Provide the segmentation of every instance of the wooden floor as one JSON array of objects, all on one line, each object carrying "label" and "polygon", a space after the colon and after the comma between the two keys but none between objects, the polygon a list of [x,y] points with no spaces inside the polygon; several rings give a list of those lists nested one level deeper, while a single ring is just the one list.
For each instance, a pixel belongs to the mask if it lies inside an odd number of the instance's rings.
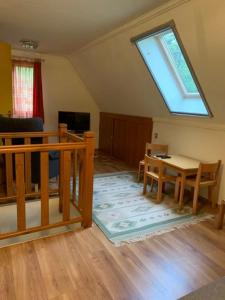
[{"label": "wooden floor", "polygon": [[[132,300],[145,299],[156,300],[160,299],[165,300],[176,299],[220,277],[225,276],[225,230],[217,231],[210,220],[181,230],[177,230],[143,241],[116,248],[108,241],[96,225],[88,229],[39,240],[6,248],[0,250],[0,300],[11,299],[29,300],[36,299],[50,299],[54,300],[69,299],[105,299],[126,299]],[[106,157],[98,156],[96,160],[96,173],[125,170],[124,165]]]}]

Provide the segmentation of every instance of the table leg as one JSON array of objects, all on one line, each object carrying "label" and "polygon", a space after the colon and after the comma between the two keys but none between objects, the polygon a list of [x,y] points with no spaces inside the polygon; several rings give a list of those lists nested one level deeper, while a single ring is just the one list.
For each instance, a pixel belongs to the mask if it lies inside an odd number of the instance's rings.
[{"label": "table leg", "polygon": [[180,189],[179,204],[179,209],[180,211],[183,207],[183,203],[184,191],[186,176],[186,175],[185,173],[181,173],[181,184]]}]

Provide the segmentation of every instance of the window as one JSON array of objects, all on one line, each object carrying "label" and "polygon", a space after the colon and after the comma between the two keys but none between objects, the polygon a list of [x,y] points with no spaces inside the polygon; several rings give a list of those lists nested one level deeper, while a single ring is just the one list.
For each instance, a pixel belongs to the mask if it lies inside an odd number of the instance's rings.
[{"label": "window", "polygon": [[180,40],[174,24],[175,23],[171,22],[170,23],[146,34],[133,39],[141,55],[167,106],[170,112],[174,114],[194,115],[205,116],[213,116],[204,97],[203,93]]},{"label": "window", "polygon": [[40,117],[44,122],[44,114],[43,99],[42,86],[41,65],[41,61],[33,61],[35,62],[15,60],[13,62],[13,97],[13,117],[22,117],[26,118],[33,117]]},{"label": "window", "polygon": [[33,63],[18,61],[14,61],[13,64],[13,116],[18,117],[32,117],[33,115],[33,80],[34,68]]}]

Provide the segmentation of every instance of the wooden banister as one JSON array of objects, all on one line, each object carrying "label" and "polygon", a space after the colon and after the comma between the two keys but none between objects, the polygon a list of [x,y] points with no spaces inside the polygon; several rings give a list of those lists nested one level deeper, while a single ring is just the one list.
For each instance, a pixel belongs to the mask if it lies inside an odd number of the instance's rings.
[{"label": "wooden banister", "polygon": [[60,123],[62,124],[59,124],[58,132],[60,144],[61,143],[67,142],[67,124]]},{"label": "wooden banister", "polygon": [[62,182],[62,207],[63,217],[63,221],[68,221],[70,218],[70,187],[71,159],[71,151],[64,151],[62,154],[62,166],[63,170],[62,175],[63,173]]},{"label": "wooden banister", "polygon": [[[58,132],[45,135],[41,133],[19,133],[17,135],[13,133],[0,135],[5,139],[5,145],[0,147],[0,155],[5,156],[6,172],[6,183],[7,191],[5,197],[1,197],[0,200],[5,199],[7,201],[16,200],[17,212],[17,230],[12,232],[0,233],[0,239],[18,235],[79,222],[85,227],[90,227],[92,223],[92,205],[93,183],[93,162],[95,142],[95,137],[93,132],[86,132],[83,138],[74,138],[74,135],[68,135],[67,128],[65,125],[61,125]],[[49,151],[60,151],[59,195],[59,204],[62,215],[62,220],[50,225],[49,212],[49,195],[58,191],[49,190]],[[25,200],[33,196],[40,197],[41,205],[40,214],[41,212],[41,222],[40,226],[30,228],[26,223],[26,217]],[[31,154],[34,152],[40,152],[40,191],[36,192],[32,192],[31,173]],[[80,213],[79,217],[72,217],[71,208],[71,199],[75,201],[78,193],[78,209]],[[12,138],[16,137],[20,138],[24,138],[24,145],[12,145]],[[43,144],[31,144],[31,137],[42,137]],[[59,143],[48,143],[51,136],[59,136]],[[79,190],[76,189],[76,177],[79,176]],[[13,164],[15,157],[15,180],[13,177]],[[75,172],[79,167],[79,173]],[[71,183],[73,183],[73,187],[71,190]]]},{"label": "wooden banister", "polygon": [[67,132],[67,135],[68,139],[76,142],[80,142],[84,141],[84,138],[75,134],[74,134]]},{"label": "wooden banister", "polygon": [[23,153],[29,152],[33,152],[50,151],[54,150],[55,151],[68,150],[81,149],[85,149],[87,146],[88,145],[84,142],[80,142],[78,143],[60,143],[44,144],[40,144],[22,145],[16,145],[8,147],[6,146],[1,146],[0,149],[0,154],[18,153],[25,152]]},{"label": "wooden banister", "polygon": [[95,138],[95,134],[92,132],[85,132],[84,136],[84,140],[87,144],[87,147],[85,152],[84,161],[84,180],[83,187],[84,185],[83,193],[84,193],[82,198],[83,204],[82,203],[83,213],[83,219],[84,217],[82,224],[84,228],[89,227],[92,225],[92,213],[93,183],[94,161]]},{"label": "wooden banister", "polygon": [[[63,153],[64,152],[60,151],[60,166],[59,183],[59,211],[62,212],[63,210],[63,199],[64,195],[63,190],[63,181],[64,171],[63,158]],[[59,124],[58,132],[59,134],[59,143],[66,143],[67,141],[67,125],[65,124]]]},{"label": "wooden banister", "polygon": [[[13,196],[13,168],[12,153],[9,153],[5,155],[5,159],[6,177],[6,185],[7,195],[11,196],[12,194]],[[6,146],[11,146],[12,142],[13,141],[9,138],[8,137],[5,141]]]},{"label": "wooden banister", "polygon": [[[26,154],[25,152],[25,181],[26,189],[26,193],[30,193],[32,188],[31,187],[31,153],[27,152]],[[27,145],[31,144],[31,139],[30,137],[26,137],[25,139],[24,137],[24,144]]]},{"label": "wooden banister", "polygon": [[50,224],[49,223],[49,195],[48,191],[49,179],[49,157],[48,152],[41,152],[40,160],[41,166],[41,224],[42,226]]},{"label": "wooden banister", "polygon": [[42,137],[53,137],[58,136],[58,132],[46,131],[42,131],[44,132],[25,132],[5,133],[1,133],[0,131],[0,139],[4,139],[8,138],[11,139],[15,139],[20,138],[18,139],[29,137],[29,138]]},{"label": "wooden banister", "polygon": [[22,153],[18,153],[15,155],[16,175],[16,192],[17,200],[17,227],[19,231],[22,231],[26,229],[25,207],[25,192],[24,173],[24,154]]}]

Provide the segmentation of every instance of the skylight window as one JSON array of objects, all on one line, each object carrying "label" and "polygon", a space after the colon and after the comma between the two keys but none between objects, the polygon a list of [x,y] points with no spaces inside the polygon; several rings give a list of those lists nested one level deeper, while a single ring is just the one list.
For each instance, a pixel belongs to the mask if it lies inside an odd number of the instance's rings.
[{"label": "skylight window", "polygon": [[135,43],[163,98],[170,112],[174,114],[194,115],[205,116],[212,116],[198,81],[176,31],[174,23],[170,21],[170,23],[151,32],[133,39]]}]

